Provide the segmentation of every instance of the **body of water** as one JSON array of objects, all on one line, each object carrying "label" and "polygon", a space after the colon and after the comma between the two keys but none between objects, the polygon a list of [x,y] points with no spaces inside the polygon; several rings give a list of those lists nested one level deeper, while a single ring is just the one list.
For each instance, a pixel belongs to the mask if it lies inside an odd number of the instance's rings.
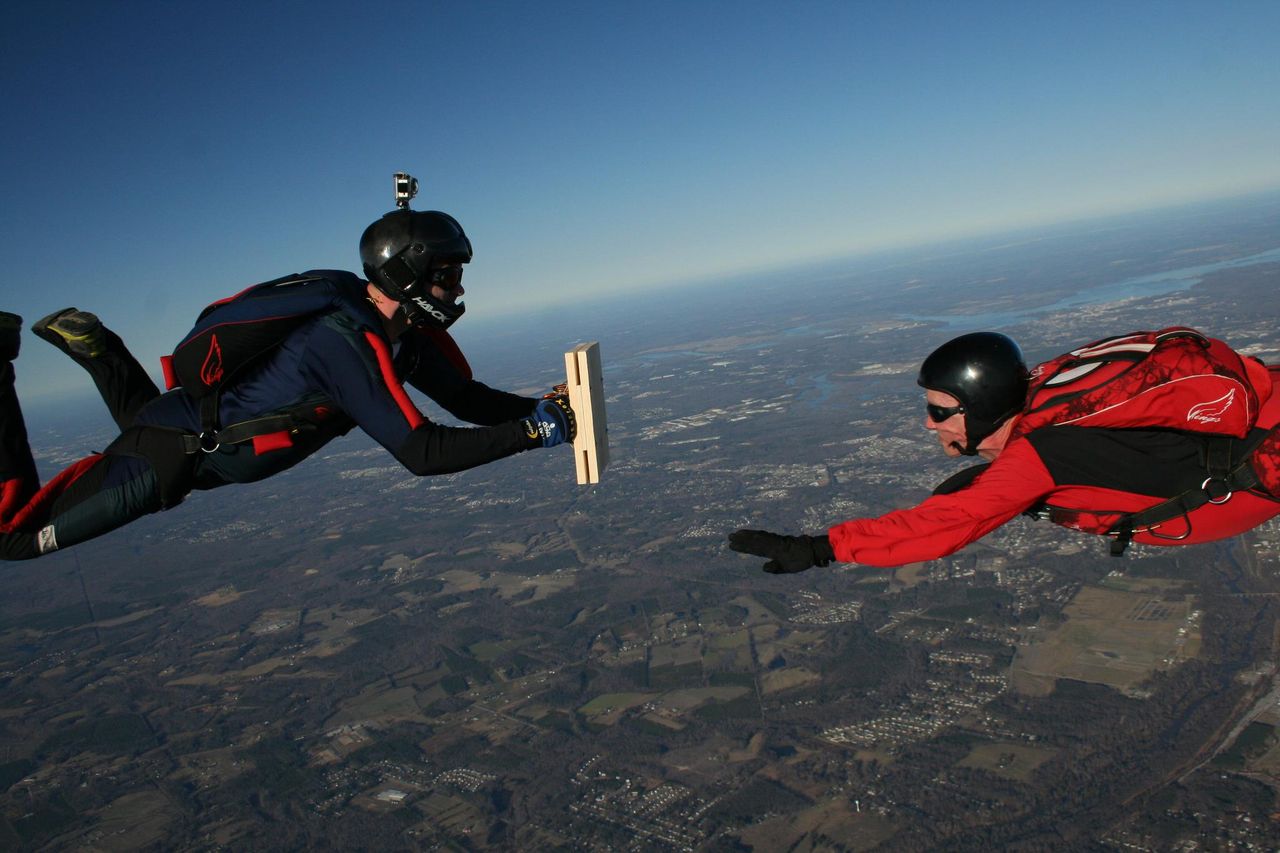
[{"label": "body of water", "polygon": [[940,324],[944,329],[961,331],[998,328],[1015,324],[1035,315],[1134,298],[1155,296],[1189,289],[1210,274],[1224,270],[1280,262],[1280,247],[1245,257],[1156,273],[1091,287],[1047,305],[1009,311],[962,315],[926,315],[904,314],[909,319]]}]

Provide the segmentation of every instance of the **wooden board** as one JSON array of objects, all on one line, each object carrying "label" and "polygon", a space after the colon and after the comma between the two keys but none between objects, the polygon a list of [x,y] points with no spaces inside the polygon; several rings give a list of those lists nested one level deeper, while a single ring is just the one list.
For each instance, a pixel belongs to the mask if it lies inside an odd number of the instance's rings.
[{"label": "wooden board", "polygon": [[599,342],[590,342],[578,346],[565,354],[568,393],[570,404],[576,417],[577,435],[573,444],[578,484],[598,483],[609,462],[609,450]]}]

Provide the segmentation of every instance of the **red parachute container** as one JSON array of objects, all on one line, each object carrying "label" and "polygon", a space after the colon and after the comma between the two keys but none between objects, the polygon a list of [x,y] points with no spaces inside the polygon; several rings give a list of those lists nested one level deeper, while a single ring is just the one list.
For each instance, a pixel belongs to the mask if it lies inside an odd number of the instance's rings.
[{"label": "red parachute container", "polygon": [[1239,355],[1225,343],[1187,327],[1172,327],[1157,331],[1145,331],[1100,340],[1041,364],[1033,370],[1025,409],[1013,432],[1014,439],[1046,426],[1070,425],[1110,428],[1163,428],[1244,438],[1257,421],[1260,405],[1272,395],[1271,374],[1259,360]]}]

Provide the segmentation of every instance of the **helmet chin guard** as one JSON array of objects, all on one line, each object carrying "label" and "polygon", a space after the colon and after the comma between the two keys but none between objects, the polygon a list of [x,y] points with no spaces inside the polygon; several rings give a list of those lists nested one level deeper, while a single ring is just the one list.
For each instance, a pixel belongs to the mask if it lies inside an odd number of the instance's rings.
[{"label": "helmet chin guard", "polygon": [[449,327],[465,313],[465,303],[448,304],[437,299],[429,291],[416,295],[409,295],[408,298],[400,301],[401,307],[411,325],[418,326],[434,326],[444,329]]}]

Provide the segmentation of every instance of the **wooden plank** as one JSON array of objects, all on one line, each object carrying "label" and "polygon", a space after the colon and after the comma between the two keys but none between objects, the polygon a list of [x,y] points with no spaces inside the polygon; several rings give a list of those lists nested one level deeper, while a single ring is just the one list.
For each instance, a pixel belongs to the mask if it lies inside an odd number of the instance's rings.
[{"label": "wooden plank", "polygon": [[609,452],[603,381],[599,342],[590,342],[578,346],[565,354],[569,402],[576,416],[577,434],[574,443],[575,464],[578,484],[598,483],[609,462]]}]

